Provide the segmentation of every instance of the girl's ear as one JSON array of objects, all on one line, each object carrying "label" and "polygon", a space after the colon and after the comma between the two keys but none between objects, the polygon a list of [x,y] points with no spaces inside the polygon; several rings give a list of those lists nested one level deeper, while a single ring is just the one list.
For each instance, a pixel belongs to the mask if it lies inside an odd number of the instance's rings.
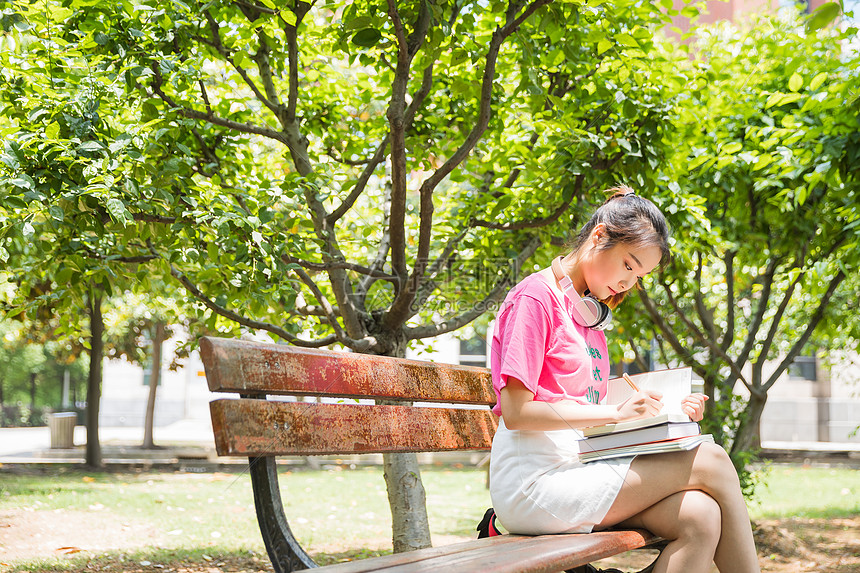
[{"label": "girl's ear", "polygon": [[595,248],[603,236],[605,236],[606,228],[605,223],[598,223],[593,229],[591,233],[591,238],[592,244]]}]

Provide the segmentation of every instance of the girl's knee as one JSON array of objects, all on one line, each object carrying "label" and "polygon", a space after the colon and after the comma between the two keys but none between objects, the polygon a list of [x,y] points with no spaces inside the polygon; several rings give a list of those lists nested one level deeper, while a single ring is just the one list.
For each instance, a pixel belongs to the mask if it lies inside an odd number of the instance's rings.
[{"label": "girl's knee", "polygon": [[703,443],[697,449],[693,467],[695,477],[706,491],[712,486],[720,484],[739,484],[737,473],[729,456],[721,446],[713,443]]},{"label": "girl's knee", "polygon": [[718,502],[705,492],[695,490],[685,492],[681,505],[679,515],[679,529],[683,536],[687,537],[705,547],[716,547],[722,533],[722,513]]}]

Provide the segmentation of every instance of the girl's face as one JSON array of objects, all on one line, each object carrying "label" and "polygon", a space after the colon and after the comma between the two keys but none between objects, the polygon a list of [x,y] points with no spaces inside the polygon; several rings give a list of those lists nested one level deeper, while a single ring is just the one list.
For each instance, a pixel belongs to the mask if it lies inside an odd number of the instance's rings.
[{"label": "girl's face", "polygon": [[632,288],[638,280],[651,272],[660,263],[661,257],[660,248],[656,246],[636,247],[624,243],[618,244],[608,249],[602,249],[600,243],[600,229],[596,228],[588,255],[584,259],[582,267],[583,275],[587,286],[593,296],[601,300]]}]

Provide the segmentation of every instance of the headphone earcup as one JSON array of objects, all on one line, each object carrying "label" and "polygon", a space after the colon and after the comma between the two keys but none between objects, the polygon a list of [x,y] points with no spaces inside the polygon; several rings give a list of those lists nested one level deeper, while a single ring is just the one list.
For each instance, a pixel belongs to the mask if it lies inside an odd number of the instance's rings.
[{"label": "headphone earcup", "polygon": [[604,303],[590,296],[586,296],[581,299],[582,304],[587,307],[592,319],[587,320],[590,324],[583,324],[581,325],[596,330],[602,330],[606,328],[611,324],[612,318],[612,313],[610,308]]}]

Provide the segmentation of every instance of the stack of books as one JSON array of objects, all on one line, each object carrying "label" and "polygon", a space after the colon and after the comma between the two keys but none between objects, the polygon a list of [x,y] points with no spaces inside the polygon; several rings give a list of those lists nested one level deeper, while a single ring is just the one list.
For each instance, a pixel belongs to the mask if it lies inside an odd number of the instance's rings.
[{"label": "stack of books", "polygon": [[[681,400],[692,392],[692,370],[687,368],[642,373],[631,377],[636,386],[643,390],[657,390],[663,394],[663,408],[657,416],[586,428],[582,431],[585,438],[579,442],[580,459],[583,463],[628,456],[690,450],[705,442],[714,442],[710,434],[701,434],[699,425],[691,420],[681,409]],[[620,378],[609,381],[607,404],[619,404],[633,394],[632,386]]]}]

